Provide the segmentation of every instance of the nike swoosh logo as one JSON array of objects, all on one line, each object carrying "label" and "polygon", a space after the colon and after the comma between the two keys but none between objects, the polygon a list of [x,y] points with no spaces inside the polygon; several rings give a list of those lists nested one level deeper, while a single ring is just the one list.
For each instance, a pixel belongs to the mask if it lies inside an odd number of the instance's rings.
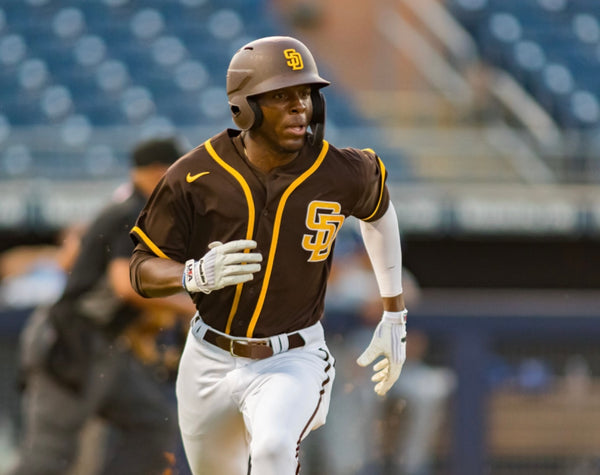
[{"label": "nike swoosh logo", "polygon": [[189,183],[195,182],[194,181],[202,176],[209,174],[211,172],[204,172],[193,175],[191,175],[188,171],[188,173],[185,180]]}]

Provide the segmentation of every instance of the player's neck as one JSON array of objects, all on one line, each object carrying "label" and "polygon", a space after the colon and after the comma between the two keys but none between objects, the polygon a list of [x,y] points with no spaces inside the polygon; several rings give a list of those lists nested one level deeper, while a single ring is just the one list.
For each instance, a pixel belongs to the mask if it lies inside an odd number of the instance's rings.
[{"label": "player's neck", "polygon": [[246,133],[242,133],[241,138],[245,156],[248,161],[256,168],[265,173],[269,173],[274,169],[289,164],[300,155],[300,150],[290,151],[276,147],[257,137],[252,137]]}]

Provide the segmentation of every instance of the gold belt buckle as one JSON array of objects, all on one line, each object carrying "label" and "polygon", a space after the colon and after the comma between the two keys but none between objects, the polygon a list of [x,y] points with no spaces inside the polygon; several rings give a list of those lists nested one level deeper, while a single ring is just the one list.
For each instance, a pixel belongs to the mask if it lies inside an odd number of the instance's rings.
[{"label": "gold belt buckle", "polygon": [[256,341],[249,341],[237,339],[230,339],[229,350],[230,354],[235,357],[236,357],[240,356],[234,352],[234,344],[236,344],[248,346],[269,346],[270,344],[268,340]]},{"label": "gold belt buckle", "polygon": [[234,345],[234,343],[238,340],[232,339],[230,341],[229,350],[231,355],[235,357],[239,356],[235,354],[233,349]]}]

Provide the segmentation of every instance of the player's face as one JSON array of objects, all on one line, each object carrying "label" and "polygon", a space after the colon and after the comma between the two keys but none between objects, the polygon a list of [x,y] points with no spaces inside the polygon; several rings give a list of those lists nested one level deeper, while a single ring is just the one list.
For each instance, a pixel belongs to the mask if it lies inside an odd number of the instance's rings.
[{"label": "player's face", "polygon": [[275,150],[284,153],[291,153],[298,152],[304,144],[308,127],[312,116],[311,85],[299,85],[268,92],[258,96],[257,100],[263,115],[263,120],[257,131],[265,140],[267,144]]}]

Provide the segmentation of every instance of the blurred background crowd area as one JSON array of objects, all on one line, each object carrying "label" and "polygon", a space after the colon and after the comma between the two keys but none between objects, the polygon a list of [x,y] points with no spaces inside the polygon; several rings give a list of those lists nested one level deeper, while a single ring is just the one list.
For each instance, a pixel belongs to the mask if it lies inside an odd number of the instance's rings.
[{"label": "blurred background crowd area", "polygon": [[42,0],[0,0],[0,370],[0,470],[10,462],[20,428],[19,395],[14,382],[18,333],[32,307],[55,300],[64,282],[63,260],[84,223],[128,181],[129,151],[142,138],[177,135],[190,148],[231,124],[224,77],[230,57],[245,42],[266,35],[294,35],[306,43],[315,55],[322,75],[333,83],[324,91],[327,101],[326,139],[337,146],[372,147],[383,159],[401,230],[409,312],[409,360],[397,389],[385,402],[371,397],[367,375],[352,364],[380,312],[354,221],[348,222],[338,242],[325,323],[332,349],[338,357],[338,377],[328,424],[309,438],[303,456],[306,473],[446,475],[592,475],[600,473],[600,291],[600,82],[600,2],[596,0]]}]

